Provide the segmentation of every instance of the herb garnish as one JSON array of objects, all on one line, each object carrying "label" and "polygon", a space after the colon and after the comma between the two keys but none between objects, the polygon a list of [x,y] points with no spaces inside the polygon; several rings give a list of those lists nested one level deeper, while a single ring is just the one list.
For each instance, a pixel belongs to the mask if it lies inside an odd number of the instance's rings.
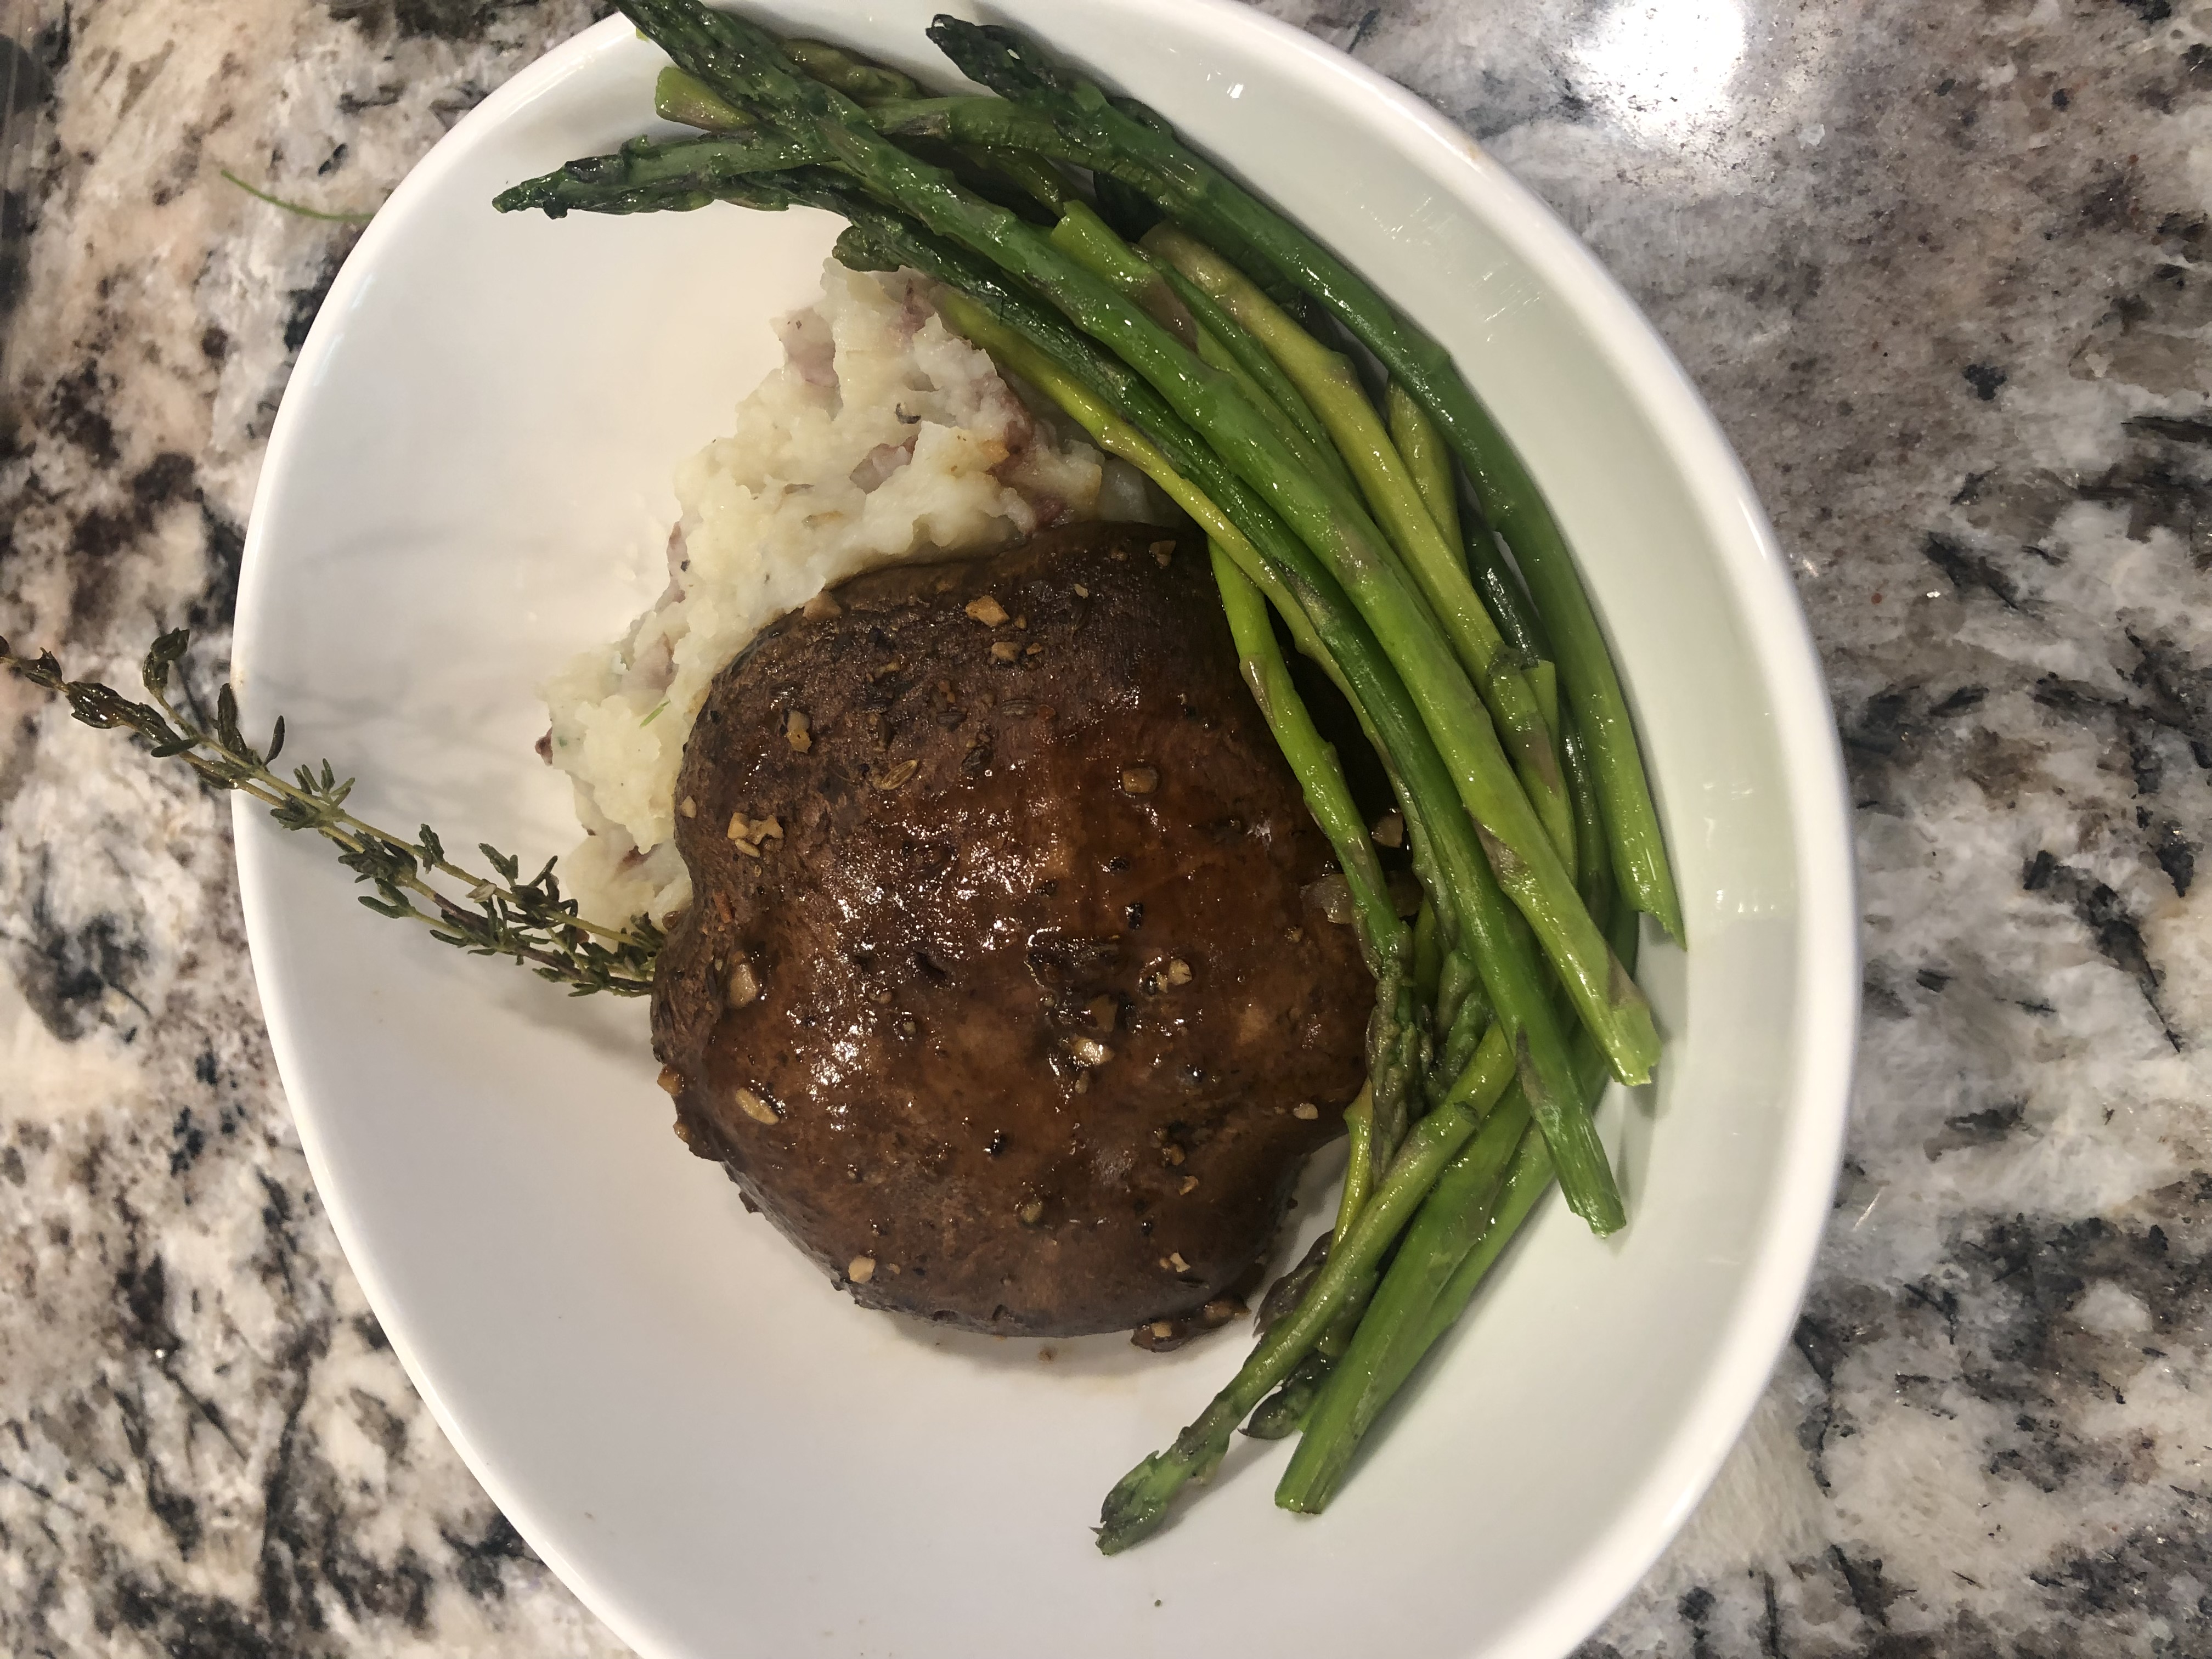
[{"label": "herb garnish", "polygon": [[[180,757],[215,788],[243,793],[269,807],[271,817],[284,829],[313,830],[338,848],[339,862],[376,890],[358,902],[381,915],[422,922],[435,939],[482,956],[506,956],[580,995],[599,992],[631,996],[648,994],[662,932],[643,916],[618,929],[583,921],[553,874],[553,860],[529,880],[521,879],[520,860],[486,843],[478,848],[495,874],[484,876],[452,861],[437,834],[426,823],[411,842],[362,820],[344,809],[356,780],[338,778],[329,763],[297,768],[289,781],[270,768],[284,743],[284,721],[277,719],[266,751],[257,750],[240,732],[235,697],[228,684],[219,692],[212,732],[203,730],[178,711],[167,695],[170,672],[190,645],[189,633],[179,629],[160,636],[144,659],[142,674],[151,704],[132,702],[102,683],[68,680],[52,653],[18,658],[0,637],[0,665],[66,699],[74,719],[98,729],[128,728],[147,742],[156,758]],[[459,898],[432,883],[434,875],[464,888]]]}]

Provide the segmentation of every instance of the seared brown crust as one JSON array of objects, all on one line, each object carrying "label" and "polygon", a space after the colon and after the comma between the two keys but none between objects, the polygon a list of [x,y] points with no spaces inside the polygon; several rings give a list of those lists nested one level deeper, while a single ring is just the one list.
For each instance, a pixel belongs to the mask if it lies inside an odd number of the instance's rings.
[{"label": "seared brown crust", "polygon": [[1372,992],[1349,931],[1302,911],[1300,889],[1324,871],[1327,851],[1239,677],[1201,544],[1140,525],[1054,531],[989,559],[878,571],[773,625],[716,683],[690,743],[678,786],[678,842],[697,893],[662,951],[653,1006],[654,1039],[692,1151],[725,1162],[749,1199],[869,1304],[1004,1334],[1066,1334],[1123,1328],[1197,1307],[1239,1277],[1266,1247],[1302,1158],[1334,1134],[1363,1074],[1362,1036]]}]

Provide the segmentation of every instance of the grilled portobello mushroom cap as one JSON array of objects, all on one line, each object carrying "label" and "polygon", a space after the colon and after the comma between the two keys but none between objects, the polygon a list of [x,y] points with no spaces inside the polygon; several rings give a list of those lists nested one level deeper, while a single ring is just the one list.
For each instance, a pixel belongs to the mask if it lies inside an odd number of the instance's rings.
[{"label": "grilled portobello mushroom cap", "polygon": [[1328,851],[1240,677],[1201,540],[1145,525],[1082,525],[1052,531],[993,556],[888,568],[854,579],[769,627],[716,681],[690,740],[678,783],[678,842],[696,890],[661,951],[652,1008],[655,1046],[690,1150],[724,1164],[746,1198],[866,1304],[993,1333],[1058,1336],[1130,1328],[1193,1311],[1244,1276],[1267,1248],[1303,1159],[1332,1136],[1364,1077],[1363,1036],[1373,992],[1351,930],[1328,922],[1301,896],[1330,866]]}]

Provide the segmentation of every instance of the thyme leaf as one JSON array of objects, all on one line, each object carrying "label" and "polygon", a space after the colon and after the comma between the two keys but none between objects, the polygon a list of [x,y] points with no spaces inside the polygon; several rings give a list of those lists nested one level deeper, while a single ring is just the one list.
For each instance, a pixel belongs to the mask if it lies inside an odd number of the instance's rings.
[{"label": "thyme leaf", "polygon": [[254,185],[226,168],[218,169],[221,177],[246,193],[266,204],[298,216],[316,221],[340,223],[367,223],[374,217],[374,210],[363,212],[322,210],[280,198]]},{"label": "thyme leaf", "polygon": [[150,702],[135,702],[99,681],[70,681],[51,652],[19,658],[0,637],[0,666],[66,700],[73,718],[96,729],[125,729],[143,740],[156,758],[180,757],[212,787],[244,793],[264,805],[280,827],[317,833],[337,848],[338,861],[374,892],[359,896],[360,903],[382,915],[423,923],[433,938],[481,956],[507,957],[576,994],[648,994],[662,932],[643,915],[621,928],[581,920],[575,900],[562,894],[551,860],[533,878],[521,879],[520,859],[484,843],[478,848],[495,874],[489,877],[452,861],[437,834],[426,823],[411,842],[344,810],[356,780],[339,777],[329,762],[295,767],[289,781],[271,769],[284,741],[284,721],[278,718],[265,750],[257,749],[241,732],[235,696],[227,684],[219,691],[211,731],[198,726],[177,709],[167,694],[171,672],[191,643],[188,632],[179,629],[158,637],[143,660],[142,677]]}]

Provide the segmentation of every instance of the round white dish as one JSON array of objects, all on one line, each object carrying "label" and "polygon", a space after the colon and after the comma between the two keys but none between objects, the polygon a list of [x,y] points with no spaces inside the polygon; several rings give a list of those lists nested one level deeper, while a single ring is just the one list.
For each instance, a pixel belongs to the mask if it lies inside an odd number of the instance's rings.
[{"label": "round white dish", "polygon": [[[1741,1427],[1789,1330],[1830,1200],[1847,1095],[1859,983],[1846,803],[1831,716],[1802,615],[1757,501],[1711,416],[1647,325],[1574,239],[1459,131],[1350,59],[1224,0],[1012,0],[994,9],[1169,117],[1356,263],[1449,346],[1531,463],[1575,545],[1638,705],[1695,948],[1650,948],[1644,975],[1670,1038],[1659,1085],[1607,1107],[1633,1223],[1605,1243],[1548,1204],[1324,1518],[1291,1517],[1268,1501],[1285,1449],[1243,1441],[1208,1492],[1152,1542],[1109,1561],[1087,1531],[1114,1479],[1194,1414],[1244,1352],[1236,1334],[1155,1358],[1117,1337],[1048,1343],[963,1338],[854,1310],[672,1136],[641,1005],[573,1000],[510,966],[475,961],[362,911],[325,850],[240,805],[236,828],[246,918],[274,1048],[321,1195],[384,1329],[446,1431],[523,1535],[595,1611],[647,1659],[1273,1655],[1554,1659],[1595,1626],[1686,1516]],[[363,816],[544,856],[574,839],[565,785],[532,755],[545,717],[532,689],[573,650],[611,636],[656,590],[674,463],[714,434],[777,353],[767,319],[812,297],[836,221],[724,209],[629,219],[495,216],[496,189],[644,129],[658,54],[615,17],[554,52],[470,113],[410,176],[362,238],[307,338],[274,428],[249,532],[236,637],[237,678],[253,720],[289,714],[292,750],[359,770]],[[923,38],[935,0],[788,0],[762,9],[791,30],[843,40],[944,85],[952,78]]]}]

